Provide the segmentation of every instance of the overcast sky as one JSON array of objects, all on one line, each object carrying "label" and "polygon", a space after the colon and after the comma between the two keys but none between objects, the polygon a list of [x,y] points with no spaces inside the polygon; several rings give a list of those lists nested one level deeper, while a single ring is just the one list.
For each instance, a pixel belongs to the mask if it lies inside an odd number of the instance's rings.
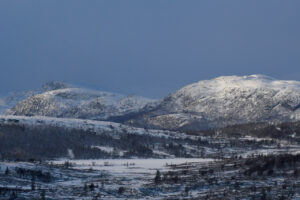
[{"label": "overcast sky", "polygon": [[300,80],[300,0],[244,0],[195,1],[159,0],[135,0],[78,1],[74,0],[24,1],[0,0],[0,93],[40,87],[46,81],[57,80],[95,89],[158,98],[176,90],[189,83],[222,75],[236,75],[263,74],[282,79],[293,79]]}]

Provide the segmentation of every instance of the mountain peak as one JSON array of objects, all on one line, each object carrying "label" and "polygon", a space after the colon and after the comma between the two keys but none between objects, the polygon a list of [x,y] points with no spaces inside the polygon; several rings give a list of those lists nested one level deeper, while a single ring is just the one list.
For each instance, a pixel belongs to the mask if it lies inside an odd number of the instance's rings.
[{"label": "mountain peak", "polygon": [[254,74],[252,75],[236,76],[237,75],[227,76],[222,76],[214,78],[213,80],[226,80],[231,81],[242,80],[246,81],[248,80],[265,81],[270,81],[277,80],[272,77],[260,74]]},{"label": "mountain peak", "polygon": [[176,92],[189,94],[192,96],[200,96],[219,93],[222,93],[228,90],[236,89],[243,90],[250,90],[263,89],[279,91],[280,90],[291,90],[295,89],[300,90],[300,82],[296,81],[277,80],[271,77],[259,74],[253,74],[255,75],[241,76],[221,76],[213,79],[207,80],[202,80],[198,82],[188,85]]},{"label": "mountain peak", "polygon": [[72,86],[63,82],[57,81],[48,81],[50,82],[46,82],[42,87],[43,92],[44,91],[48,91],[60,89],[63,89],[71,87]]}]

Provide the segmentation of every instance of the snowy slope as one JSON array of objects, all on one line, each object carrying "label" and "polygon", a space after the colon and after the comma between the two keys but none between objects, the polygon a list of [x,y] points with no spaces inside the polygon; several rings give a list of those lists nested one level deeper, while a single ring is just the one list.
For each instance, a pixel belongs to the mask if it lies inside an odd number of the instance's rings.
[{"label": "snowy slope", "polygon": [[105,120],[110,117],[117,116],[137,111],[149,103],[153,103],[156,101],[136,96],[127,96],[106,92],[97,91],[80,88],[66,87],[50,88],[46,87],[47,89],[43,92],[32,96],[18,103],[10,110],[9,114],[15,115],[38,116],[64,117],[75,118]]},{"label": "snowy slope", "polygon": [[7,124],[17,124],[26,126],[30,127],[47,125],[49,126],[60,127],[74,130],[72,129],[88,130],[96,132],[98,134],[107,134],[118,137],[121,134],[134,134],[141,135],[145,134],[150,135],[156,137],[163,137],[182,138],[182,139],[189,138],[193,139],[198,137],[194,136],[189,136],[184,133],[168,131],[169,130],[156,130],[146,129],[128,126],[122,124],[111,122],[106,121],[90,120],[79,119],[69,118],[59,118],[40,116],[30,116],[32,117],[24,116],[4,115],[0,115],[0,123]]},{"label": "snowy slope", "polygon": [[169,129],[202,129],[218,127],[223,127],[229,125],[253,122],[270,121],[287,121],[300,119],[300,82],[294,81],[289,81],[277,80],[267,76],[261,75],[251,75],[249,76],[224,76],[209,80],[204,80],[187,86],[164,98],[158,106],[153,109],[144,110],[138,117],[127,122],[128,124],[137,125],[141,125],[146,124],[150,127]]},{"label": "snowy slope", "polygon": [[0,97],[0,114],[4,114],[8,113],[10,109],[20,102],[35,95],[48,91],[65,88],[71,87],[72,86],[61,82],[55,81],[51,81],[46,83],[41,87],[42,88],[24,91],[15,92],[11,92],[8,94],[4,96]]},{"label": "snowy slope", "polygon": [[7,113],[9,110],[10,109],[14,106],[19,102],[23,100],[32,96],[38,92],[34,91],[23,91],[21,92],[14,92],[10,93],[6,96],[2,97],[0,97],[0,113],[3,114]]}]

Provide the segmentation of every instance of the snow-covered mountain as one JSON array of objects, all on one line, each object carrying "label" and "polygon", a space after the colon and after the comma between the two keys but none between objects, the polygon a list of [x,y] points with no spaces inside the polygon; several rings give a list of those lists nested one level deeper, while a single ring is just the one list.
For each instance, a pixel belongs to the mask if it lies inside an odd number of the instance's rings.
[{"label": "snow-covered mountain", "polygon": [[138,126],[147,126],[151,128],[168,129],[172,129],[195,130],[211,128],[228,126],[228,125],[267,121],[287,121],[300,119],[300,82],[294,81],[289,81],[277,80],[267,76],[261,75],[251,75],[249,76],[223,76],[210,80],[205,80],[189,85],[166,97],[155,107],[147,107],[130,120],[124,118],[126,123]]},{"label": "snow-covered mountain", "polygon": [[7,113],[11,108],[21,101],[32,96],[38,92],[36,91],[23,91],[21,92],[12,92],[10,93],[6,96],[0,97],[0,113],[3,114]]},{"label": "snow-covered mountain", "polygon": [[48,91],[58,89],[67,88],[72,86],[61,82],[55,81],[51,81],[46,83],[41,87],[42,88],[37,89],[22,91],[14,92],[10,92],[9,94],[0,97],[0,114],[7,114],[10,110],[12,108],[21,101],[38,94]]},{"label": "snow-covered mountain", "polygon": [[230,125],[270,121],[287,121],[300,120],[300,82],[292,81],[277,80],[267,76],[261,75],[252,75],[248,76],[224,76],[209,80],[205,80],[189,85],[166,97],[159,101],[151,100],[145,98],[133,96],[128,96],[79,88],[59,82],[51,82],[46,84],[38,91],[33,91],[31,95],[20,95],[24,100],[18,102],[10,109],[9,114],[17,115],[36,116],[45,116],[65,118],[76,118],[115,121],[124,123],[128,125],[160,129],[179,130],[198,130],[223,127]]},{"label": "snow-covered mountain", "polygon": [[127,96],[106,92],[96,91],[82,88],[78,88],[65,84],[57,82],[50,82],[42,87],[42,90],[38,93],[27,98],[17,103],[12,107],[8,113],[14,115],[41,116],[62,117],[90,119],[105,120],[110,117],[122,115],[137,111],[149,103],[153,103],[156,101],[145,98],[134,96]]}]

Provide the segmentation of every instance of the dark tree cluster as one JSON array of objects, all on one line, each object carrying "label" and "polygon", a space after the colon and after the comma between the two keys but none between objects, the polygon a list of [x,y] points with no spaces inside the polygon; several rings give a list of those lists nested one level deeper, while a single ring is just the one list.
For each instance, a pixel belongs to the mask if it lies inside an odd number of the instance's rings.
[{"label": "dark tree cluster", "polygon": [[51,172],[44,172],[41,170],[28,169],[19,167],[16,167],[15,170],[16,174],[21,178],[31,178],[35,180],[36,179],[45,182],[50,182],[53,178],[50,173]]},{"label": "dark tree cluster", "polygon": [[291,168],[291,167],[295,168],[294,172],[296,176],[298,171],[297,167],[300,163],[300,154],[295,155],[289,154],[286,154],[282,155],[277,155],[259,156],[255,158],[251,158],[245,161],[245,165],[249,167],[248,168],[243,174],[251,176],[253,173],[257,173],[258,177],[264,174],[270,176],[274,174],[276,170],[283,169],[287,167]]}]

